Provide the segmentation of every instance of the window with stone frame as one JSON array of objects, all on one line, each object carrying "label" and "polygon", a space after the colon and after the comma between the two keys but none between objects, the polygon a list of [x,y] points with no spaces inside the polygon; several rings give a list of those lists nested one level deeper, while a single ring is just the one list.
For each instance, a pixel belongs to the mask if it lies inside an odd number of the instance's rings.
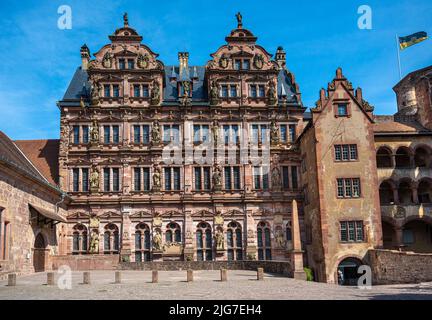
[{"label": "window with stone frame", "polygon": [[199,261],[213,261],[213,240],[211,226],[206,222],[202,222],[198,224],[196,231],[196,237],[197,259]]},{"label": "window with stone frame", "polygon": [[176,143],[180,143],[180,125],[176,124],[167,124],[163,125],[163,142],[166,143],[172,143],[170,142]]},{"label": "window with stone frame", "polygon": [[223,131],[224,143],[227,144],[236,144],[240,143],[240,139],[239,128],[240,128],[239,124],[224,124],[222,127]]},{"label": "window with stone frame", "polygon": [[120,245],[119,230],[117,225],[113,223],[110,223],[105,226],[104,231],[104,254],[117,254],[119,251]]},{"label": "window with stone frame", "polygon": [[120,190],[120,168],[104,168],[103,171],[103,191],[106,192],[119,192]]},{"label": "window with stone frame", "polygon": [[148,145],[150,142],[150,125],[148,124],[140,125],[142,124],[135,124],[133,125],[132,126],[132,140],[134,144],[141,144]]},{"label": "window with stone frame", "polygon": [[108,125],[103,125],[103,143],[107,145],[112,144],[119,144],[120,142],[120,125],[110,125],[106,124]]},{"label": "window with stone frame", "polygon": [[135,262],[146,262],[151,260],[151,245],[150,230],[149,226],[145,223],[139,223],[135,229]]},{"label": "window with stone frame", "polygon": [[164,190],[167,191],[180,191],[181,189],[181,168],[179,167],[164,167],[163,170],[164,186]]},{"label": "window with stone frame", "polygon": [[263,222],[263,221],[258,224],[257,229],[257,238],[258,256],[258,260],[272,260],[271,249],[271,231],[270,226],[268,222]]},{"label": "window with stone frame", "polygon": [[227,257],[228,261],[243,260],[243,246],[242,229],[239,223],[235,221],[233,221],[228,224],[227,233]]},{"label": "window with stone frame", "polygon": [[241,188],[240,166],[225,166],[224,169],[224,186],[225,190],[240,190]]},{"label": "window with stone frame", "polygon": [[340,224],[340,241],[343,242],[364,242],[365,240],[363,221],[341,221]]},{"label": "window with stone frame", "polygon": [[182,240],[181,229],[178,223],[174,222],[171,222],[167,224],[165,232],[165,243],[182,243]]},{"label": "window with stone frame", "polygon": [[86,254],[88,251],[88,231],[87,227],[82,224],[77,224],[73,227],[72,240],[72,254],[75,255]]},{"label": "window with stone frame", "polygon": [[269,169],[268,167],[260,166],[257,166],[253,167],[254,188],[256,190],[263,190],[265,191],[269,189]]},{"label": "window with stone frame", "polygon": [[255,144],[269,144],[270,142],[270,138],[269,134],[268,125],[266,124],[252,124],[251,127],[251,132],[250,141]]},{"label": "window with stone frame", "polygon": [[207,124],[194,124],[193,127],[193,142],[196,144],[208,142],[210,140],[210,136],[209,125]]},{"label": "window with stone frame", "polygon": [[89,141],[89,126],[87,125],[73,125],[72,128],[72,132],[71,143],[75,145],[82,144],[87,144]]},{"label": "window with stone frame", "polygon": [[341,145],[335,145],[334,147],[335,157],[335,161],[340,162],[356,161],[358,158],[357,145],[355,144],[345,144]]},{"label": "window with stone frame", "polygon": [[10,222],[5,220],[5,215],[4,210],[5,209],[0,207],[0,261],[8,260],[9,258],[9,250],[10,230]]},{"label": "window with stone frame", "polygon": [[72,171],[72,192],[88,192],[89,190],[89,168],[73,168]]},{"label": "window with stone frame", "polygon": [[264,98],[265,96],[265,85],[263,84],[250,84],[249,87],[249,97],[252,98]]},{"label": "window with stone frame", "polygon": [[151,190],[151,188],[150,167],[134,167],[133,170],[133,190],[136,191],[142,191],[147,192]]},{"label": "window with stone frame", "polygon": [[360,179],[358,178],[338,178],[337,181],[337,197],[340,198],[358,198],[361,196],[361,192]]},{"label": "window with stone frame", "polygon": [[211,190],[211,167],[207,166],[203,167],[194,167],[194,189],[197,191],[202,191],[206,190],[207,191]]}]

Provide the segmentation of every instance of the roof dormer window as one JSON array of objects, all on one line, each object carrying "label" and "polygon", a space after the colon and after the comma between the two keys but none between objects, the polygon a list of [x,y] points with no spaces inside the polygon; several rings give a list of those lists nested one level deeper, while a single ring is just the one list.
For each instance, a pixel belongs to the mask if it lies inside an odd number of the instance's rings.
[{"label": "roof dormer window", "polygon": [[244,58],[243,63],[242,69],[247,70],[251,69],[250,68],[250,61],[249,59],[245,59]]},{"label": "roof dormer window", "polygon": [[132,59],[128,59],[128,69],[134,69],[134,60]]},{"label": "roof dormer window", "polygon": [[119,69],[123,70],[124,68],[125,70],[125,59],[119,59]]}]

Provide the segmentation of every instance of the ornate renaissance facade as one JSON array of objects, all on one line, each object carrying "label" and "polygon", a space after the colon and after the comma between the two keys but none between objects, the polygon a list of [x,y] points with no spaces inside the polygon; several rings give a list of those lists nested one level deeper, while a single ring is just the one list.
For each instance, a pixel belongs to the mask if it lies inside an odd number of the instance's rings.
[{"label": "ornate renaissance facade", "polygon": [[[166,66],[130,25],[125,13],[124,25],[108,37],[111,42],[92,55],[86,45],[81,47],[82,64],[76,71],[62,100],[58,102],[60,113],[60,141],[16,141],[15,146],[40,175],[53,196],[44,200],[43,208],[33,205],[29,208],[37,220],[28,231],[34,248],[27,262],[33,260],[34,270],[48,269],[84,258],[96,267],[116,261],[126,262],[274,260],[286,261],[294,278],[305,278],[303,267],[310,268],[316,280],[335,283],[341,273],[346,280],[355,279],[358,266],[369,263],[368,252],[378,248],[432,252],[432,182],[431,71],[431,67],[410,74],[394,88],[398,98],[398,112],[393,116],[377,116],[359,88],[355,88],[339,68],[326,89],[321,89],[317,103],[308,113],[302,102],[300,90],[293,74],[287,67],[285,51],[280,46],[273,56],[257,43],[257,37],[243,26],[241,14],[237,14],[237,28],[230,33],[205,66],[189,66],[189,52],[179,52],[178,65]],[[0,198],[0,223],[21,226],[27,218],[21,209],[18,223],[13,223],[14,209],[5,197]],[[13,231],[7,230],[9,239],[0,240],[0,248],[14,245]],[[14,261],[22,261],[19,253],[10,253]],[[19,262],[9,269],[22,270]],[[6,184],[15,188],[8,177]]]}]

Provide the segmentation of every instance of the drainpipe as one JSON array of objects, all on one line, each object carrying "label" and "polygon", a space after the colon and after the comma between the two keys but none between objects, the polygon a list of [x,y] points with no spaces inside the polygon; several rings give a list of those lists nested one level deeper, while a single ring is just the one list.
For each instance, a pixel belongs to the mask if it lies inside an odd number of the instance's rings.
[{"label": "drainpipe", "polygon": [[63,192],[61,193],[61,197],[60,201],[55,204],[55,213],[58,214],[58,208],[60,204],[64,202],[66,195],[67,194]]}]

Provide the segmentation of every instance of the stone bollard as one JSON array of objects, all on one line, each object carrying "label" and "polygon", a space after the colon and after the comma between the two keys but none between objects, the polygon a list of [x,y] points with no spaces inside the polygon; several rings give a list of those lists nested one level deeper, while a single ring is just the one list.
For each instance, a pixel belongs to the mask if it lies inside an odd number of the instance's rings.
[{"label": "stone bollard", "polygon": [[221,281],[223,282],[227,281],[227,270],[222,268],[220,271]]},{"label": "stone bollard", "polygon": [[83,275],[83,284],[89,284],[91,283],[90,278],[90,272],[84,272]]},{"label": "stone bollard", "polygon": [[257,280],[264,280],[264,269],[262,268],[258,268],[257,271]]},{"label": "stone bollard", "polygon": [[152,270],[152,283],[158,283],[158,270]]},{"label": "stone bollard", "polygon": [[193,282],[193,270],[189,269],[187,271],[187,282]]},{"label": "stone bollard", "polygon": [[47,275],[47,285],[49,286],[54,285],[54,272],[48,272]]},{"label": "stone bollard", "polygon": [[16,274],[14,273],[10,273],[12,274],[8,274],[8,286],[16,286]]},{"label": "stone bollard", "polygon": [[115,274],[115,282],[116,284],[120,284],[121,282],[121,273],[120,271],[116,271]]}]

